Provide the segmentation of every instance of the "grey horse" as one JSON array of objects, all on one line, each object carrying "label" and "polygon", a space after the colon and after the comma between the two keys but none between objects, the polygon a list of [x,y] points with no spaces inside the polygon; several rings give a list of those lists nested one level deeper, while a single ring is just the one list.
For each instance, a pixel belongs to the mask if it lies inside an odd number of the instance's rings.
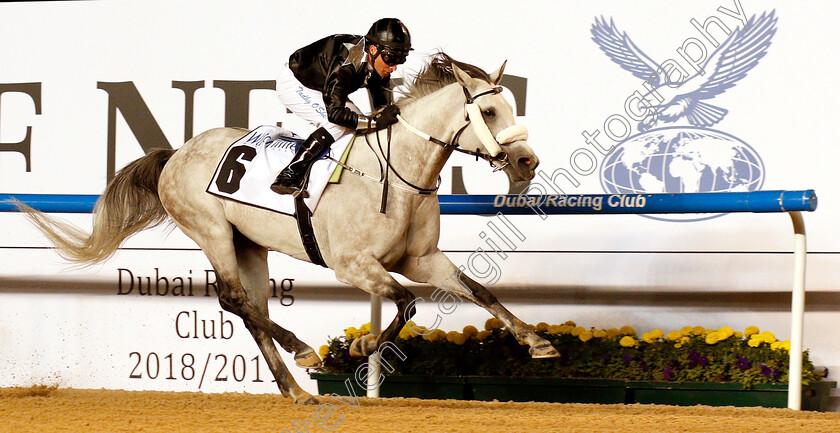
[{"label": "grey horse", "polygon": [[[506,326],[536,359],[560,356],[554,347],[504,307],[490,291],[465,275],[439,250],[440,210],[435,188],[442,168],[454,150],[471,152],[490,161],[496,170],[503,170],[512,182],[533,179],[538,160],[526,141],[528,132],[515,122],[512,108],[499,92],[504,65],[491,74],[438,52],[408,84],[399,101],[401,121],[392,127],[390,138],[386,131],[373,132],[364,137],[369,145],[354,145],[346,164],[364,173],[380,172],[386,163],[397,177],[389,177],[389,196],[384,214],[380,209],[384,178],[377,181],[345,173],[340,183],[327,187],[311,220],[324,260],[339,281],[394,301],[398,314],[379,335],[367,335],[354,341],[351,351],[354,356],[369,356],[383,343],[393,341],[414,312],[414,295],[389,273],[400,273],[412,281],[442,288],[457,285],[457,294],[486,309]],[[108,185],[95,206],[92,233],[20,205],[65,259],[81,263],[96,263],[108,259],[128,236],[170,219],[203,250],[217,274],[219,300],[222,308],[240,316],[261,350],[283,395],[290,396],[299,404],[316,404],[318,400],[298,386],[283,362],[272,339],[292,355],[299,367],[318,367],[322,363],[315,350],[269,318],[267,300],[270,293],[267,251],[275,250],[304,261],[309,261],[293,217],[213,196],[205,190],[228,146],[250,131],[234,128],[217,128],[199,134],[176,150],[155,150],[124,167]],[[390,151],[370,143],[389,141]]]}]

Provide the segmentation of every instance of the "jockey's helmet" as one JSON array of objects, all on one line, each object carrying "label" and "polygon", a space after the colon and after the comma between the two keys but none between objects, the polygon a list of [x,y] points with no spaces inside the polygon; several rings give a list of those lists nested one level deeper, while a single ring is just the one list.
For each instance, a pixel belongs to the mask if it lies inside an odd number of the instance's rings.
[{"label": "jockey's helmet", "polygon": [[365,37],[369,45],[377,45],[380,51],[387,51],[391,54],[402,58],[403,63],[409,51],[412,50],[410,33],[403,23],[399,19],[393,18],[383,18],[376,21],[371,27]]}]

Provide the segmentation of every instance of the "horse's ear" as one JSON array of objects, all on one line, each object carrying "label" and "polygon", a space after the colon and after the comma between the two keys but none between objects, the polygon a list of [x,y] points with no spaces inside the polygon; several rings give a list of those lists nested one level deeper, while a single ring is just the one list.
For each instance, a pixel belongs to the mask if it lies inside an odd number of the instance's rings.
[{"label": "horse's ear", "polygon": [[453,72],[457,81],[463,86],[468,88],[468,87],[473,79],[465,72],[456,65],[457,64],[452,63]]},{"label": "horse's ear", "polygon": [[498,70],[497,70],[491,74],[490,75],[491,82],[495,85],[498,85],[501,81],[506,64],[506,59],[505,61]]}]

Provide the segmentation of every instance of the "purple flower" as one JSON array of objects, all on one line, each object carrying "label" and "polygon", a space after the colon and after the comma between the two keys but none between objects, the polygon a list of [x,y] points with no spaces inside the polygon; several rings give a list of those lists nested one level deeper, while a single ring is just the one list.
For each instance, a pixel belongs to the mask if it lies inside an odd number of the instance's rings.
[{"label": "purple flower", "polygon": [[693,368],[699,365],[700,367],[707,365],[708,359],[706,356],[702,355],[698,352],[691,350],[688,353],[688,358],[689,362],[688,367]]},{"label": "purple flower", "polygon": [[603,362],[606,364],[611,360],[611,354],[608,352],[607,352],[602,355]]},{"label": "purple flower", "polygon": [[669,366],[663,371],[663,375],[666,380],[670,381],[674,379],[673,372],[674,374],[674,368],[673,366]]},{"label": "purple flower", "polygon": [[761,370],[761,374],[765,376],[774,380],[778,380],[780,376],[780,371],[776,368],[772,368],[764,364],[760,365]]},{"label": "purple flower", "polygon": [[735,365],[742,371],[748,370],[751,366],[751,365],[748,359],[743,357],[739,355],[736,355],[738,359],[738,360]]},{"label": "purple flower", "polygon": [[640,364],[640,366],[644,372],[647,372],[649,369],[649,365],[645,362],[647,361],[642,361]]},{"label": "purple flower", "polygon": [[626,353],[623,353],[622,358],[626,366],[631,364],[633,360],[632,356],[628,353],[624,352]]}]

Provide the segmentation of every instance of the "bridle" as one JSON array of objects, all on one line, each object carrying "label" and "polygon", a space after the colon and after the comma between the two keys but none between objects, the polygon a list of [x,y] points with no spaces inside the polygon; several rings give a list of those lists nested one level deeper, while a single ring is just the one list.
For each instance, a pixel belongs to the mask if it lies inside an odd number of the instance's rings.
[{"label": "bridle", "polygon": [[[494,172],[502,170],[511,164],[508,156],[500,146],[527,139],[528,135],[527,129],[523,126],[514,124],[502,130],[494,137],[485,122],[480,109],[474,101],[483,96],[499,94],[504,90],[500,85],[471,96],[467,87],[462,86],[465,97],[464,112],[465,124],[456,131],[449,142],[441,140],[421,131],[412,125],[400,115],[396,115],[399,123],[412,133],[449,151],[455,151],[480,158],[489,162]],[[383,194],[380,212],[385,213],[389,185],[388,175],[391,170],[404,183],[423,195],[429,195],[437,191],[440,186],[440,177],[435,188],[426,188],[415,185],[400,175],[391,163],[390,158],[391,126],[387,130],[387,151],[383,149],[377,132],[377,142],[380,152],[385,158],[386,165],[383,176],[380,180],[383,184]],[[461,135],[471,124],[475,134],[487,150],[487,154],[477,149],[475,151],[460,148],[459,141]]]},{"label": "bridle", "polygon": [[[401,115],[397,116],[398,121],[409,131],[425,140],[441,146],[448,150],[452,150],[479,158],[489,162],[494,172],[504,170],[510,163],[507,153],[503,152],[501,146],[522,140],[527,140],[528,136],[527,129],[521,125],[512,125],[501,131],[494,137],[487,126],[475,101],[482,96],[500,94],[503,90],[502,86],[498,86],[471,96],[468,89],[462,85],[463,92],[466,98],[464,108],[465,124],[457,130],[450,141],[446,142],[422,132],[407,121]],[[474,151],[461,148],[459,144],[459,139],[462,133],[472,124],[473,131],[488,151],[488,153],[483,153],[477,149]]]}]

